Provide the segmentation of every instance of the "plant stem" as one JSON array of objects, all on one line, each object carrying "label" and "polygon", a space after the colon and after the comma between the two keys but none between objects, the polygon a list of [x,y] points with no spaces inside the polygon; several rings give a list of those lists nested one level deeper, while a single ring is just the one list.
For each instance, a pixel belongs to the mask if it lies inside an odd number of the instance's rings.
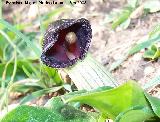
[{"label": "plant stem", "polygon": [[108,71],[106,71],[104,67],[91,57],[92,56],[88,54],[84,60],[79,62],[73,66],[66,69],[65,70],[69,75],[70,77],[73,81],[79,90],[80,90],[84,89],[89,90],[99,87],[106,86],[110,86],[114,87],[118,85],[116,81]]}]

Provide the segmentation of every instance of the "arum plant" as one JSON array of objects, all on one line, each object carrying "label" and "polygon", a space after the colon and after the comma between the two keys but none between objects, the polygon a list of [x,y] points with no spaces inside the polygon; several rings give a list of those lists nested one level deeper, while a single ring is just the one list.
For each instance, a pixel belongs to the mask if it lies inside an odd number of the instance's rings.
[{"label": "arum plant", "polygon": [[43,49],[41,57],[42,62],[46,65],[53,68],[57,68],[65,70],[69,75],[79,90],[83,89],[90,90],[94,88],[100,87],[103,86],[115,86],[117,85],[116,81],[112,77],[110,73],[105,70],[103,66],[101,66],[98,62],[94,60],[88,52],[89,47],[91,42],[92,35],[92,31],[91,26],[88,20],[82,18],[80,19],[62,19],[50,24],[44,36]]}]

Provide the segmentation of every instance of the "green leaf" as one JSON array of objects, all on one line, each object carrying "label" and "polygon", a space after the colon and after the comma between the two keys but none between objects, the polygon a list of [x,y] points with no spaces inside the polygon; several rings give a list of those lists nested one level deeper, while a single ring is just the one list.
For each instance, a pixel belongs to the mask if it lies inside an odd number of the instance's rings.
[{"label": "green leaf", "polygon": [[98,122],[106,122],[107,120],[106,119],[107,117],[102,114],[99,116]]},{"label": "green leaf", "polygon": [[146,107],[138,106],[137,106],[130,108],[131,109],[125,111],[125,112],[120,113],[116,118],[115,122],[128,122],[129,119],[130,121],[131,122],[143,122],[151,118],[152,117],[156,116],[155,115],[150,108]]},{"label": "green leaf", "polygon": [[10,112],[4,117],[3,118],[1,122],[97,122],[96,117],[94,117],[86,113],[76,109],[73,107],[68,105],[64,105],[61,101],[55,103],[58,103],[56,104],[57,108],[53,109],[41,107],[35,107],[23,105],[18,107]]},{"label": "green leaf", "polygon": [[152,13],[160,11],[160,1],[158,0],[149,0],[144,3],[144,8],[146,9],[150,9],[148,10]]},{"label": "green leaf", "polygon": [[131,19],[129,18],[126,20],[121,24],[120,25],[121,28],[123,29],[127,29],[131,21]]},{"label": "green leaf", "polygon": [[27,102],[35,99],[44,95],[48,93],[55,92],[61,89],[63,87],[61,86],[58,87],[48,88],[40,90],[33,92],[29,95],[25,96],[20,102],[20,104],[23,104]]},{"label": "green leaf", "polygon": [[26,79],[16,82],[12,83],[11,87],[11,91],[14,92],[20,92],[24,94],[26,94],[28,92],[33,91],[31,92],[35,91],[40,90],[43,88],[38,84],[38,80],[30,79]]},{"label": "green leaf", "polygon": [[[14,65],[14,63],[12,63],[8,65],[6,72],[5,79],[6,81],[10,81],[13,71]],[[14,81],[15,81],[21,80],[26,78],[28,77],[24,74],[22,69],[20,68],[18,68],[16,74],[17,72],[17,74],[14,79]],[[0,77],[2,77],[5,67],[6,64],[2,63],[4,64],[0,64]]]},{"label": "green leaf", "polygon": [[60,110],[58,109],[61,108],[64,104],[62,100],[61,101],[61,97],[57,96],[59,97],[53,97],[49,100],[48,101],[45,105],[46,108],[51,109],[56,111]]},{"label": "green leaf", "polygon": [[145,52],[143,56],[145,58],[151,59],[154,60],[160,57],[160,51],[159,47],[154,44],[155,45],[153,45],[146,51]]},{"label": "green leaf", "polygon": [[58,73],[58,70],[53,68],[47,67],[49,66],[42,65],[42,71],[43,75],[47,76],[43,78],[45,79],[43,80],[47,80],[48,83],[49,81],[53,84],[54,82],[56,85],[60,85],[64,82],[63,81]]},{"label": "green leaf", "polygon": [[86,93],[79,95],[75,96],[67,100],[67,102],[78,102],[90,105],[90,106],[94,107],[99,110],[102,114],[107,116],[112,119],[115,119],[117,115],[133,106],[139,105],[142,106],[148,106],[148,104],[143,93],[143,89],[141,89],[137,83],[133,81],[129,81],[123,85],[113,89],[109,90],[107,89],[102,91],[96,92],[97,91],[93,92]]},{"label": "green leaf", "polygon": [[152,97],[152,96],[145,92],[144,93],[150,104],[152,108],[152,109],[156,115],[160,118],[160,99],[156,98],[157,97]]},{"label": "green leaf", "polygon": [[[54,97],[49,100],[45,105],[45,107],[51,109],[55,111],[59,111],[59,109],[63,107],[65,105],[63,101],[64,101],[64,96],[67,97],[65,96],[69,97],[73,96],[77,94],[80,94],[85,91],[78,91],[76,92],[68,93],[71,95],[66,95],[66,94],[63,96]],[[93,119],[98,119],[99,115],[98,113],[94,112],[95,113],[91,112],[87,112],[88,115],[93,117]],[[71,106],[71,104],[68,104],[68,106]],[[73,103],[72,107],[74,105]]]},{"label": "green leaf", "polygon": [[143,58],[154,59],[155,51],[151,50],[147,50],[147,52],[146,50],[143,56]]}]

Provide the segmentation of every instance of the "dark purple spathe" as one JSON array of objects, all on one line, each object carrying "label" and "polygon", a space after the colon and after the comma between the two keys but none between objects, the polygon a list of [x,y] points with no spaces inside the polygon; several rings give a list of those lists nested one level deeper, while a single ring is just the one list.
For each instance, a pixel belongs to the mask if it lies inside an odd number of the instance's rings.
[{"label": "dark purple spathe", "polygon": [[[76,61],[80,59],[82,60],[85,56],[89,48],[92,36],[92,31],[91,26],[88,20],[82,18],[80,19],[64,19],[58,20],[51,24],[50,25],[46,31],[45,35],[44,36],[43,49],[41,57],[42,62],[48,66],[55,68],[63,68],[68,67],[76,63]],[[67,49],[65,37],[68,32],[73,32],[76,34],[77,38],[75,46],[72,46],[69,48],[74,49],[73,54],[74,54],[76,58],[71,60],[72,59],[67,58],[66,51]]]}]

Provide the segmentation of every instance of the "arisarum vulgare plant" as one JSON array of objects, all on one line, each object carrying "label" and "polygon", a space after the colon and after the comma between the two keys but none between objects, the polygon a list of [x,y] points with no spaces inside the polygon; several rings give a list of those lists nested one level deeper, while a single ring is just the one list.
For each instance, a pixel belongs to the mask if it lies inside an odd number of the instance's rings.
[{"label": "arisarum vulgare plant", "polygon": [[114,86],[116,85],[115,81],[110,74],[110,73],[105,71],[104,67],[102,66],[97,62],[88,54],[88,50],[91,42],[92,35],[92,31],[91,26],[88,20],[83,18],[79,19],[64,19],[58,20],[49,25],[49,26],[44,36],[43,49],[41,57],[42,62],[46,65],[53,68],[63,68],[69,75],[79,90],[82,89],[91,90],[89,89],[96,88],[102,86]]}]

